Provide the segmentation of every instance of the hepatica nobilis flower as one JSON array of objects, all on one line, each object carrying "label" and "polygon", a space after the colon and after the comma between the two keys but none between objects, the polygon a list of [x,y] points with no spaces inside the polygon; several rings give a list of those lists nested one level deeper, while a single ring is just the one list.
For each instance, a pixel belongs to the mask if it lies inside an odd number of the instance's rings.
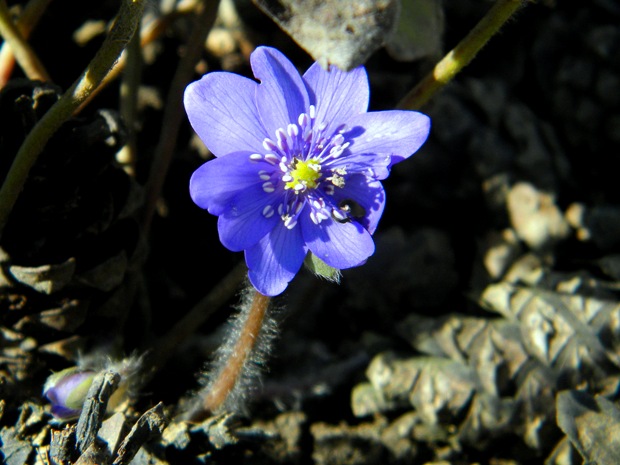
[{"label": "hepatica nobilis flower", "polygon": [[299,270],[308,251],[336,270],[362,265],[374,251],[373,234],[384,209],[385,193],[380,181],[387,177],[391,167],[417,151],[427,138],[431,122],[426,115],[412,111],[391,111],[367,112],[369,100],[369,82],[363,66],[346,73],[332,66],[327,72],[316,62],[301,76],[291,62],[275,48],[259,47],[251,54],[251,68],[259,82],[227,72],[212,72],[187,87],[183,101],[192,127],[216,158],[205,163],[193,173],[190,183],[190,194],[195,203],[218,217],[218,229],[221,242],[231,251],[244,251],[251,282],[258,291],[269,296],[280,294]]}]

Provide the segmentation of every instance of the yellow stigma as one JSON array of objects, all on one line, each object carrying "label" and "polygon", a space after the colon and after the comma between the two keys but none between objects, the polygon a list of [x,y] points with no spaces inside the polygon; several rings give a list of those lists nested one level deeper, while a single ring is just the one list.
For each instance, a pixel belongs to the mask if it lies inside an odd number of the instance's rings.
[{"label": "yellow stigma", "polygon": [[314,158],[306,161],[296,160],[294,163],[294,168],[290,173],[291,178],[293,179],[285,183],[285,189],[293,189],[296,191],[302,191],[306,188],[316,188],[318,184],[317,181],[321,175],[320,171],[321,167],[319,163]]}]

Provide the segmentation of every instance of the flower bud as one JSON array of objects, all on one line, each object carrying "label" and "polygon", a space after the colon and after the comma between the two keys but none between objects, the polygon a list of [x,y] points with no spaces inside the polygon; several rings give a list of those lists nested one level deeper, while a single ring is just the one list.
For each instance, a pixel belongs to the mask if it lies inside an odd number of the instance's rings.
[{"label": "flower bud", "polygon": [[43,394],[52,404],[51,412],[53,416],[60,421],[68,421],[78,417],[81,412],[86,396],[96,374],[96,372],[91,370],[84,370],[78,367],[72,367],[51,375],[47,380],[44,387]]}]

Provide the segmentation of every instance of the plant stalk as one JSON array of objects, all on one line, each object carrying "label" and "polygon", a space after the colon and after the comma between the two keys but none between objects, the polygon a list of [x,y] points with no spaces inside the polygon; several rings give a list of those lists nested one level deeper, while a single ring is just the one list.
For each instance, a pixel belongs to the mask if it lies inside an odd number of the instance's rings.
[{"label": "plant stalk", "polygon": [[101,47],[82,75],[49,110],[35,126],[27,136],[16,155],[0,191],[0,234],[3,229],[25,183],[30,170],[50,138],[65,121],[70,118],[75,110],[101,82],[115,62],[133,35],[141,18],[145,0],[123,0],[118,15],[113,26]]},{"label": "plant stalk", "polygon": [[432,71],[419,82],[399,103],[397,107],[401,109],[417,110],[421,108],[440,90],[454,78],[463,68],[469,64],[484,46],[514,14],[527,4],[531,0],[499,0],[494,5],[480,21],[461,42],[438,62]]}]

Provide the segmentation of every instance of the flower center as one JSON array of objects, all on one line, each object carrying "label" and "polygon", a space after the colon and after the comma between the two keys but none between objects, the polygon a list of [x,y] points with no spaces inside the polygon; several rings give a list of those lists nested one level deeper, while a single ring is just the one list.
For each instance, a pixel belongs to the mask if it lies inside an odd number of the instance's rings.
[{"label": "flower center", "polygon": [[316,188],[318,184],[317,181],[321,176],[321,166],[316,159],[311,159],[304,161],[295,158],[291,165],[293,169],[288,174],[286,177],[285,189],[292,189],[297,193],[304,191],[308,188],[312,189]]},{"label": "flower center", "polygon": [[337,189],[344,189],[349,176],[348,167],[337,159],[349,148],[351,142],[345,139],[346,125],[328,129],[328,124],[315,122],[316,110],[311,104],[307,113],[301,113],[296,121],[275,131],[275,139],[265,138],[262,143],[265,153],[254,153],[249,156],[250,162],[262,164],[258,172],[263,192],[273,195],[261,211],[264,218],[270,218],[277,214],[282,220],[285,227],[292,230],[296,225],[300,214],[305,210],[315,225],[331,218],[338,222],[343,223],[362,216],[349,205],[338,205],[333,197]]}]

